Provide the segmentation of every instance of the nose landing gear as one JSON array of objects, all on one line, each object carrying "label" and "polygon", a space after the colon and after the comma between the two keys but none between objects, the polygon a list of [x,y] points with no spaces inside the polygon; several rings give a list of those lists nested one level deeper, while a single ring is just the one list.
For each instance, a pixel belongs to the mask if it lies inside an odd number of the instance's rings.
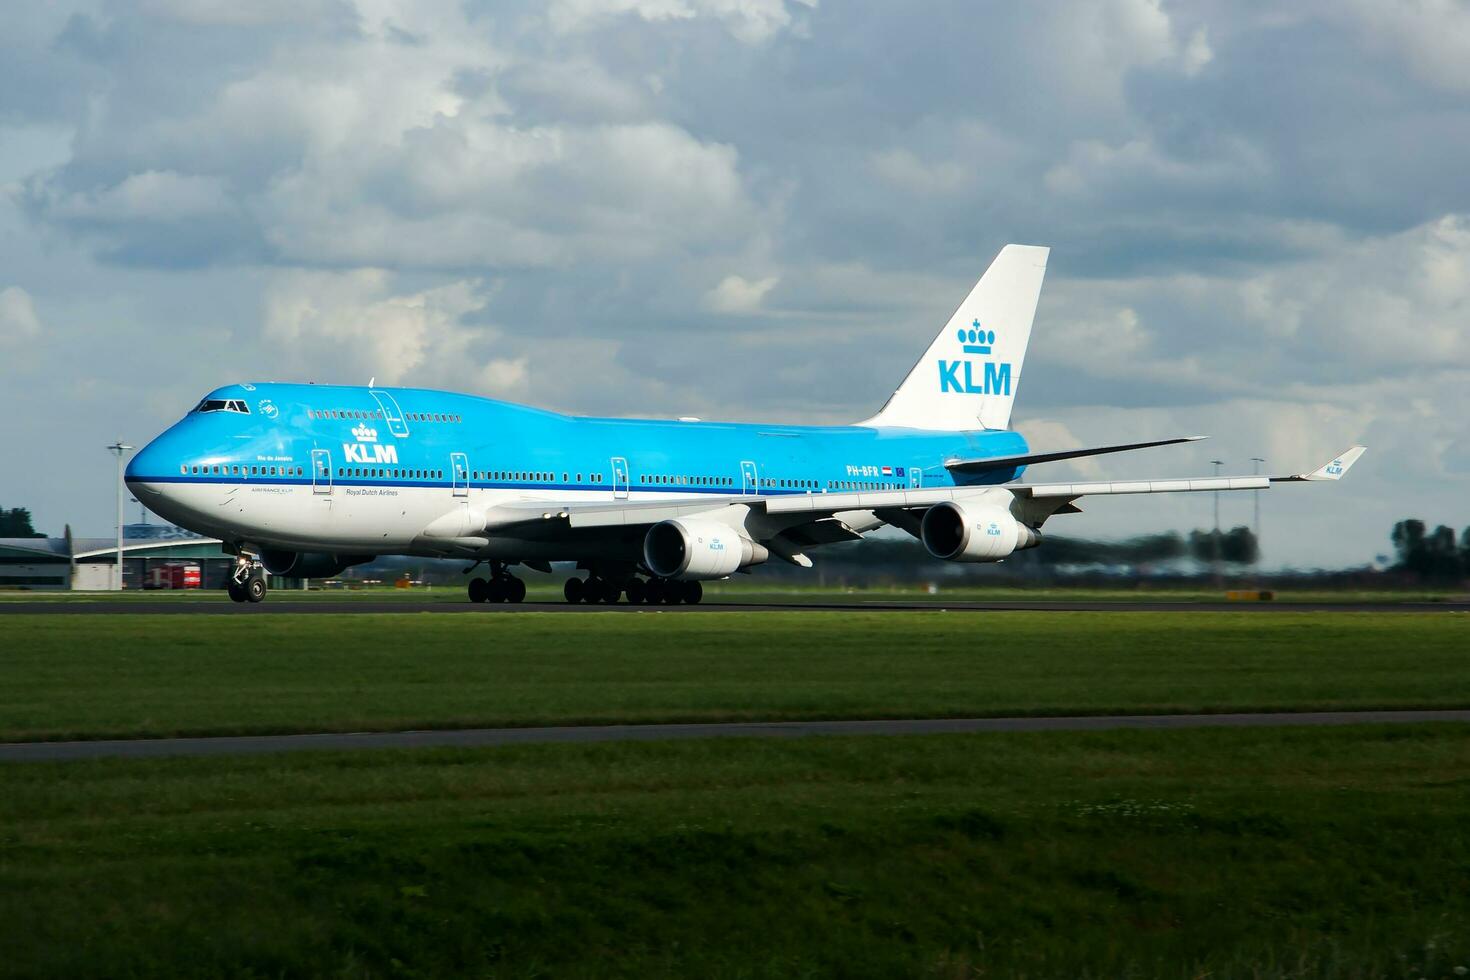
[{"label": "nose landing gear", "polygon": [[236,602],[261,603],[265,598],[268,591],[264,566],[250,555],[240,554],[236,559],[226,586],[229,597]]}]

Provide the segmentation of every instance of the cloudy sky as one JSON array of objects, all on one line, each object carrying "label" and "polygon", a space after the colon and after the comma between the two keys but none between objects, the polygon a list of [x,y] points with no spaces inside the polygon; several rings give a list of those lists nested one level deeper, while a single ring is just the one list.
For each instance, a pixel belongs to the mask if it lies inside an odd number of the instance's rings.
[{"label": "cloudy sky", "polygon": [[[214,385],[247,378],[451,387],[581,413],[827,422],[862,419],[880,404],[1004,242],[1054,247],[1014,418],[1035,445],[1049,448],[1202,432],[1210,442],[1044,472],[1048,476],[1207,474],[1215,457],[1244,473],[1255,455],[1288,472],[1316,466],[1355,441],[1372,449],[1341,487],[1284,487],[1263,500],[1268,562],[1296,566],[1371,561],[1399,516],[1470,524],[1470,5],[1460,0],[1301,0],[1295,4],[1140,0],[902,4],[796,0],[94,0],[8,7],[0,49],[0,505],[30,505],[44,529],[111,532],[111,440],[147,441]],[[1064,530],[1093,537],[1210,523],[1207,497],[1095,501]],[[1249,520],[1249,494],[1222,502],[1226,522]]]}]

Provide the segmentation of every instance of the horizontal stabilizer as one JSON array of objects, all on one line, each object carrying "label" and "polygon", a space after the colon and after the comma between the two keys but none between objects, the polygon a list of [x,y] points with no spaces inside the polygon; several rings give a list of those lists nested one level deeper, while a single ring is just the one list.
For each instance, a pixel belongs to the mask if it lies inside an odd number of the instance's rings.
[{"label": "horizontal stabilizer", "polygon": [[1204,440],[1206,436],[1191,436],[1128,444],[1124,444],[1042,453],[1033,453],[949,461],[944,464],[951,472],[972,474],[1046,462],[1093,456]]},{"label": "horizontal stabilizer", "polygon": [[1366,450],[1364,446],[1354,446],[1331,461],[1311,473],[1282,477],[1273,477],[1271,482],[1324,481],[1338,481]]}]

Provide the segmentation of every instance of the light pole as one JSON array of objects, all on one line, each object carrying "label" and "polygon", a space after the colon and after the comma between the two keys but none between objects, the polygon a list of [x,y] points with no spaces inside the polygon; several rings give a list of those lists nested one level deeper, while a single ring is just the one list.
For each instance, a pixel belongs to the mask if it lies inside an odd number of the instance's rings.
[{"label": "light pole", "polygon": [[[1257,552],[1257,564],[1259,564],[1260,546],[1260,490],[1253,490],[1254,502],[1254,510],[1253,531]],[[1261,464],[1267,461],[1260,457],[1252,457],[1253,467],[1253,475],[1259,475]]]},{"label": "light pole", "polygon": [[124,559],[123,542],[124,513],[123,470],[123,459],[125,453],[136,448],[120,441],[105,448],[115,454],[117,462],[117,515],[116,534],[117,556],[117,575],[115,589],[119,591],[123,590],[123,563]]},{"label": "light pole", "polygon": [[[1212,539],[1212,561],[1214,581],[1217,588],[1221,585],[1221,550],[1219,508],[1219,490],[1213,491],[1214,531]],[[1214,474],[1217,478],[1224,461],[1216,459],[1211,461],[1214,466]]]}]

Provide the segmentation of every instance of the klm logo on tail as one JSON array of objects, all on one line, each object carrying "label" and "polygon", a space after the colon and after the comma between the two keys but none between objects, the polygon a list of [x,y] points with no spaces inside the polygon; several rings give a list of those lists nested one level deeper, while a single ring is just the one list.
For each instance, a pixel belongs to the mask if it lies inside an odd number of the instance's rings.
[{"label": "klm logo on tail", "polygon": [[[983,362],[983,373],[977,380],[974,362],[967,358],[948,360],[940,358],[938,362],[941,393],[954,392],[968,394],[1011,395],[1012,365],[1008,362],[997,363],[988,359]],[[995,331],[982,329],[979,319],[974,319],[970,328],[960,328],[956,333],[964,354],[991,355],[996,336]]]}]

